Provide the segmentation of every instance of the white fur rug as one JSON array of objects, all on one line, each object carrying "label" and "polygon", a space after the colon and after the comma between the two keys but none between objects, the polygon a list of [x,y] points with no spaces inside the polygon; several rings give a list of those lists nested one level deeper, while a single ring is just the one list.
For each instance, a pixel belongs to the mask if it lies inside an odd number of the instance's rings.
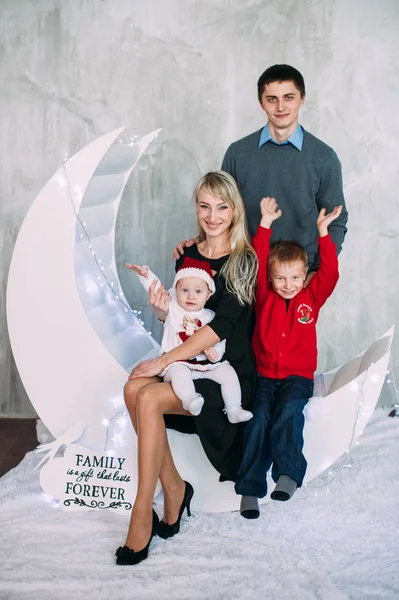
[{"label": "white fur rug", "polygon": [[0,600],[192,600],[252,599],[269,600],[394,600],[399,598],[399,455],[398,450],[399,418],[388,418],[388,409],[377,409],[359,443],[350,454],[351,468],[342,468],[329,486],[315,488],[325,483],[325,475],[301,490],[287,503],[269,502],[263,506],[260,520],[247,521],[237,513],[211,515],[198,513],[184,520],[180,534],[167,541],[155,537],[148,560],[136,567],[119,567],[115,565],[114,550],[123,542],[129,515],[118,516],[109,512],[67,513],[46,499],[39,487],[38,474],[32,470],[41,457],[29,452],[21,464],[0,480]]}]

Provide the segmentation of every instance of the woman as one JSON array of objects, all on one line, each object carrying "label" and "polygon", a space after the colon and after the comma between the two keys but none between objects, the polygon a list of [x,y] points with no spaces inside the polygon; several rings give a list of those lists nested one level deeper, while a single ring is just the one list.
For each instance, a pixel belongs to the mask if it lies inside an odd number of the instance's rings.
[{"label": "woman", "polygon": [[[157,534],[167,539],[179,531],[181,515],[186,507],[188,513],[193,490],[190,484],[183,481],[176,469],[168,443],[165,426],[187,433],[198,433],[208,458],[221,475],[221,480],[234,480],[240,457],[241,443],[239,426],[230,423],[222,412],[223,404],[219,386],[208,379],[196,380],[196,389],[206,400],[200,416],[193,417],[183,409],[170,384],[161,382],[157,376],[171,363],[192,358],[223,339],[227,340],[225,357],[236,370],[240,380],[242,391],[242,407],[248,406],[255,382],[254,360],[247,331],[256,282],[257,260],[247,236],[244,206],[234,179],[226,173],[220,171],[206,174],[198,183],[195,194],[200,243],[185,249],[177,268],[186,256],[208,262],[214,274],[216,291],[209,299],[205,307],[215,311],[215,318],[178,347],[156,359],[142,362],[134,368],[124,389],[124,398],[134,427],[138,435],[138,487],[125,546],[116,551],[118,564],[136,564],[147,558],[149,545],[153,535]],[[150,301],[159,319],[164,320],[170,299],[166,290],[162,287],[155,293],[155,281],[150,291]],[[164,516],[160,524],[152,505],[158,477],[162,484],[164,499]]]}]

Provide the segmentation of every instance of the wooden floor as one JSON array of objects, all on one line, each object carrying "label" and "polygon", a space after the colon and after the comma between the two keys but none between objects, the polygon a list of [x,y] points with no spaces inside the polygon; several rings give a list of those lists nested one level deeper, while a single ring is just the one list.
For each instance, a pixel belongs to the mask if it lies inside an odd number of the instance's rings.
[{"label": "wooden floor", "polygon": [[0,418],[0,477],[19,464],[27,452],[34,449],[38,444],[36,434],[36,419],[14,419]]}]

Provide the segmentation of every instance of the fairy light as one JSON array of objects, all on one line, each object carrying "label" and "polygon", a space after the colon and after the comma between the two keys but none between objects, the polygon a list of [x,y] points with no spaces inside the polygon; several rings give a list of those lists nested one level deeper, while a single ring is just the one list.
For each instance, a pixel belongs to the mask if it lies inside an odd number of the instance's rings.
[{"label": "fairy light", "polygon": [[42,492],[42,498],[49,504],[54,507],[56,507],[60,504],[59,500],[56,499],[44,492]]},{"label": "fairy light", "polygon": [[[117,397],[112,399],[111,401],[114,405],[115,410],[116,409],[122,406],[125,406],[125,404],[122,396],[117,396]],[[126,410],[122,413],[125,415],[126,414]]]},{"label": "fairy light", "polygon": [[[66,189],[73,211],[82,231],[79,235],[80,239],[86,239],[87,242],[95,263],[100,273],[101,277],[97,277],[98,281],[104,280],[103,282],[110,290],[115,300],[123,305],[125,312],[129,313],[134,313],[129,304],[123,299],[123,295],[117,292],[114,288],[114,283],[109,282],[105,273],[105,269],[102,265],[102,261],[97,255],[92,245],[91,239],[87,229],[87,223],[80,218],[78,211],[75,207],[76,195],[80,194],[79,201],[82,197],[82,190],[81,186],[75,186],[74,193],[71,190],[66,167],[66,163],[68,159],[68,154],[65,152],[64,161],[62,168],[63,172],[57,179],[60,186]],[[134,136],[131,138],[132,145],[142,138],[139,136]],[[143,321],[138,319],[139,323],[144,327],[146,326]],[[150,336],[152,334],[148,332]]]}]

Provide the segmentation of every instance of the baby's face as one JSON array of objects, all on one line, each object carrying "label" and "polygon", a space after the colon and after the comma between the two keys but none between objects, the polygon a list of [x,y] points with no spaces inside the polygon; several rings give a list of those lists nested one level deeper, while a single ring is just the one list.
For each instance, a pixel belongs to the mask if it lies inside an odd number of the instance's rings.
[{"label": "baby's face", "polygon": [[207,284],[204,280],[198,277],[185,277],[177,282],[176,289],[176,298],[180,307],[189,312],[193,312],[201,310],[204,306],[211,294]]},{"label": "baby's face", "polygon": [[307,271],[303,262],[301,261],[296,261],[291,263],[285,263],[276,262],[273,267],[270,277],[271,284],[275,292],[285,299],[293,299],[303,288]]}]

